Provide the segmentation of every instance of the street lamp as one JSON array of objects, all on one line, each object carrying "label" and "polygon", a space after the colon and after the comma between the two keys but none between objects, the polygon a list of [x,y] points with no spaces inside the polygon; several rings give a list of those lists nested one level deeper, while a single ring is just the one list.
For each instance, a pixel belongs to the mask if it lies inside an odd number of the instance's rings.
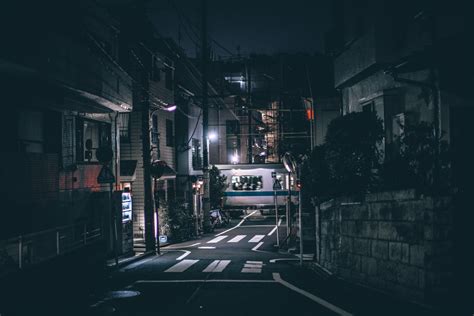
[{"label": "street lamp", "polygon": [[237,164],[239,161],[239,156],[236,154],[235,154],[231,156],[231,163],[233,164]]},{"label": "street lamp", "polygon": [[216,132],[215,131],[211,131],[213,132],[210,132],[208,137],[211,142],[217,140],[218,138],[218,136]]}]

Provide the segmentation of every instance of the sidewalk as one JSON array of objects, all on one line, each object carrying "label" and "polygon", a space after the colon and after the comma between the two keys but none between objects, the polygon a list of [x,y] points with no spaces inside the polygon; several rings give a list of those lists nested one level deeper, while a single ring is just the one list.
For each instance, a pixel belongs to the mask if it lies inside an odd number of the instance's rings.
[{"label": "sidewalk", "polygon": [[[296,284],[304,290],[322,297],[332,303],[345,308],[355,315],[385,315],[389,316],[410,315],[424,316],[445,315],[442,311],[438,310],[433,307],[411,302],[394,297],[387,293],[358,284],[348,282],[343,279],[336,276],[313,261],[303,261],[303,269],[294,269]],[[289,263],[296,267],[300,265],[297,260]],[[297,277],[298,273],[306,276],[304,277]]]}]

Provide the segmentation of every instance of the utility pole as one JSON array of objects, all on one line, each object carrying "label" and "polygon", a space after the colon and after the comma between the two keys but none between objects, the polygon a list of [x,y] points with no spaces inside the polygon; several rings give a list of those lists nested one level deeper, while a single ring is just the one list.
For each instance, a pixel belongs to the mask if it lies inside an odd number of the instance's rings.
[{"label": "utility pole", "polygon": [[311,103],[309,119],[310,125],[310,151],[311,153],[316,144],[316,135],[314,127],[315,114],[314,111],[314,98],[312,90],[311,82],[308,69],[308,65],[306,64],[305,66],[308,85],[311,98]]},{"label": "utility pole", "polygon": [[247,106],[248,128],[248,140],[247,157],[248,163],[251,164],[252,162],[252,136],[251,117],[252,119],[251,110],[251,69],[247,61],[246,65],[247,97]]},{"label": "utility pole", "polygon": [[202,211],[203,209],[203,229],[206,233],[210,228],[210,217],[209,213],[210,209],[210,193],[209,168],[208,163],[209,159],[208,146],[208,124],[209,126],[208,117],[208,77],[207,69],[208,57],[207,21],[207,0],[202,0],[202,24],[201,33],[202,43],[201,47],[202,61],[202,96],[203,130],[203,183],[204,189]]},{"label": "utility pole", "polygon": [[154,206],[152,193],[151,174],[150,170],[151,168],[151,158],[150,135],[149,97],[148,94],[148,83],[143,69],[141,73],[142,81],[144,87],[143,91],[142,114],[141,120],[142,126],[141,130],[142,134],[142,151],[144,175],[144,204],[145,238],[145,247],[147,252],[152,251],[156,251],[155,237],[154,212]]}]

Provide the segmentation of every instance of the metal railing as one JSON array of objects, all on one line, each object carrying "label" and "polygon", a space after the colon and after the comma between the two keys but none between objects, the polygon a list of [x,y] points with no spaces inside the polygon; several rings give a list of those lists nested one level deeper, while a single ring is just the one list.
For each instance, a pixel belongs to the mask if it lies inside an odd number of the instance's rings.
[{"label": "metal railing", "polygon": [[101,239],[101,228],[88,228],[86,223],[78,223],[78,224],[63,226],[34,233],[22,235],[12,238],[6,240],[0,241],[0,276],[34,265],[44,262],[53,258],[94,243]]}]

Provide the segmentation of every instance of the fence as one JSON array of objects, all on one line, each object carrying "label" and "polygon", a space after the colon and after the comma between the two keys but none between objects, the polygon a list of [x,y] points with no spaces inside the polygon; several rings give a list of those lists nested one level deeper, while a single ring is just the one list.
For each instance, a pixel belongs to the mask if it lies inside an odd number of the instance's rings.
[{"label": "fence", "polygon": [[102,234],[100,228],[88,228],[86,223],[78,223],[73,225],[63,226],[34,233],[23,235],[5,240],[0,241],[0,276],[38,264],[85,246],[100,241]]}]

